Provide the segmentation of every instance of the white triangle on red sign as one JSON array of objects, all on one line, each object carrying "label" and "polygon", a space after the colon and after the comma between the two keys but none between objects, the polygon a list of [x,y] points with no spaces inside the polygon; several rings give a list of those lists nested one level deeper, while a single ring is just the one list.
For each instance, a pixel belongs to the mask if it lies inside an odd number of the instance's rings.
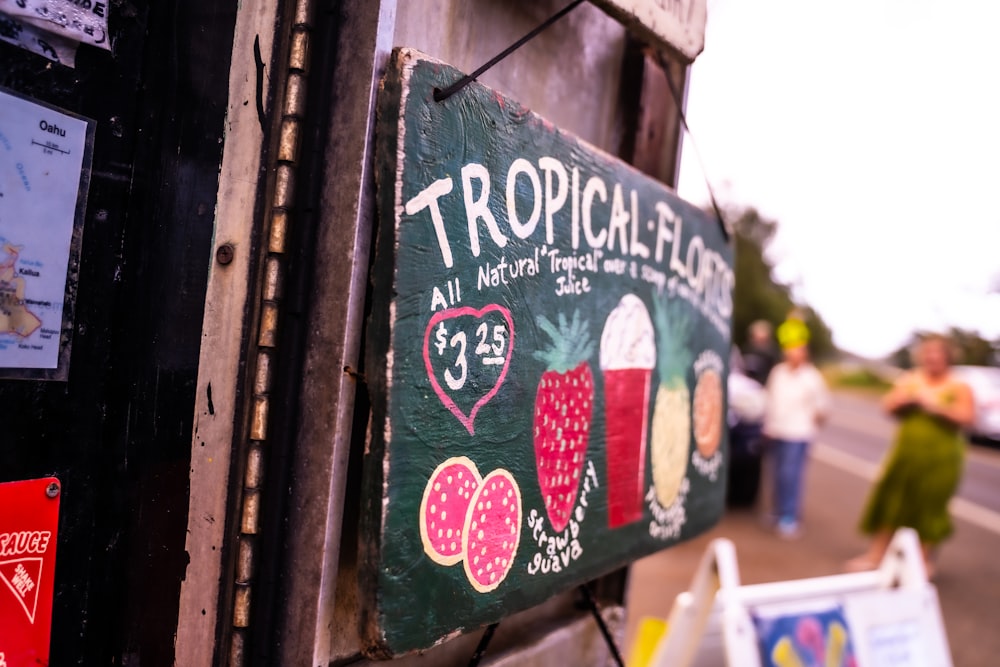
[{"label": "white triangle on red sign", "polygon": [[34,624],[35,615],[39,593],[43,562],[43,558],[23,558],[0,562],[0,578],[21,605],[31,624]]}]

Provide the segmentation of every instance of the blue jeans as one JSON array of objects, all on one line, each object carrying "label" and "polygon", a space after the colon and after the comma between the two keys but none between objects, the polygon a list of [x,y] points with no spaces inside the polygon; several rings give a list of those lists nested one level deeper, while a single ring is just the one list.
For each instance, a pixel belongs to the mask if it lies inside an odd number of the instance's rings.
[{"label": "blue jeans", "polygon": [[808,441],[794,441],[773,439],[772,443],[774,466],[774,501],[779,521],[790,522],[799,520],[803,485],[804,470],[808,446]]}]

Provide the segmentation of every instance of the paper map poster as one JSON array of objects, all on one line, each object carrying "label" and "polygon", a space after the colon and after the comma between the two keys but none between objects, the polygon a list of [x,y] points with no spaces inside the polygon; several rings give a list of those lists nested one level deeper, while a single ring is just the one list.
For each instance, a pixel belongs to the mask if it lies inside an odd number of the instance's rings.
[{"label": "paper map poster", "polygon": [[74,235],[88,133],[87,121],[0,91],[0,369],[55,369],[59,366],[68,268]]}]

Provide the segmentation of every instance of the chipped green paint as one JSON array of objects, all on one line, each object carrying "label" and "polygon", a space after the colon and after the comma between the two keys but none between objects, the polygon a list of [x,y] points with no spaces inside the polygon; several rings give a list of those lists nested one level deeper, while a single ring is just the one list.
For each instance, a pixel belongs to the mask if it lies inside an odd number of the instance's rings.
[{"label": "chipped green paint", "polygon": [[[455,81],[461,73],[411,50],[398,50],[391,61],[379,105],[377,168],[380,209],[367,369],[375,419],[365,465],[362,559],[364,633],[370,655],[394,655],[426,647],[540,603],[557,593],[708,529],[723,512],[726,446],[703,459],[693,441],[691,396],[707,396],[698,408],[706,438],[723,439],[724,395],[695,389],[703,372],[724,376],[728,356],[732,282],[731,253],[717,222],[654,180],[565,133],[497,92],[475,83],[441,104],[433,101],[433,91]],[[687,322],[685,388],[660,401],[653,312],[682,313]],[[657,504],[652,466],[675,465],[676,499],[668,508]],[[653,459],[656,447],[670,454]]]}]

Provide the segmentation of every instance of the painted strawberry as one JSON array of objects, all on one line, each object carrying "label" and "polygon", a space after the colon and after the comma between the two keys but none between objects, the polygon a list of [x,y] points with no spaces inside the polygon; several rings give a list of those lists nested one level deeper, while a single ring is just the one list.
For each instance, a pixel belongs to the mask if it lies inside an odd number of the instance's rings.
[{"label": "painted strawberry", "polygon": [[538,480],[548,517],[554,531],[560,533],[566,528],[575,504],[587,452],[594,394],[594,381],[588,361],[594,350],[586,321],[582,321],[577,310],[570,322],[560,313],[558,328],[542,315],[536,319],[538,326],[552,341],[549,346],[534,353],[535,358],[545,362],[549,368],[542,375],[536,396],[534,416],[534,442]]}]

